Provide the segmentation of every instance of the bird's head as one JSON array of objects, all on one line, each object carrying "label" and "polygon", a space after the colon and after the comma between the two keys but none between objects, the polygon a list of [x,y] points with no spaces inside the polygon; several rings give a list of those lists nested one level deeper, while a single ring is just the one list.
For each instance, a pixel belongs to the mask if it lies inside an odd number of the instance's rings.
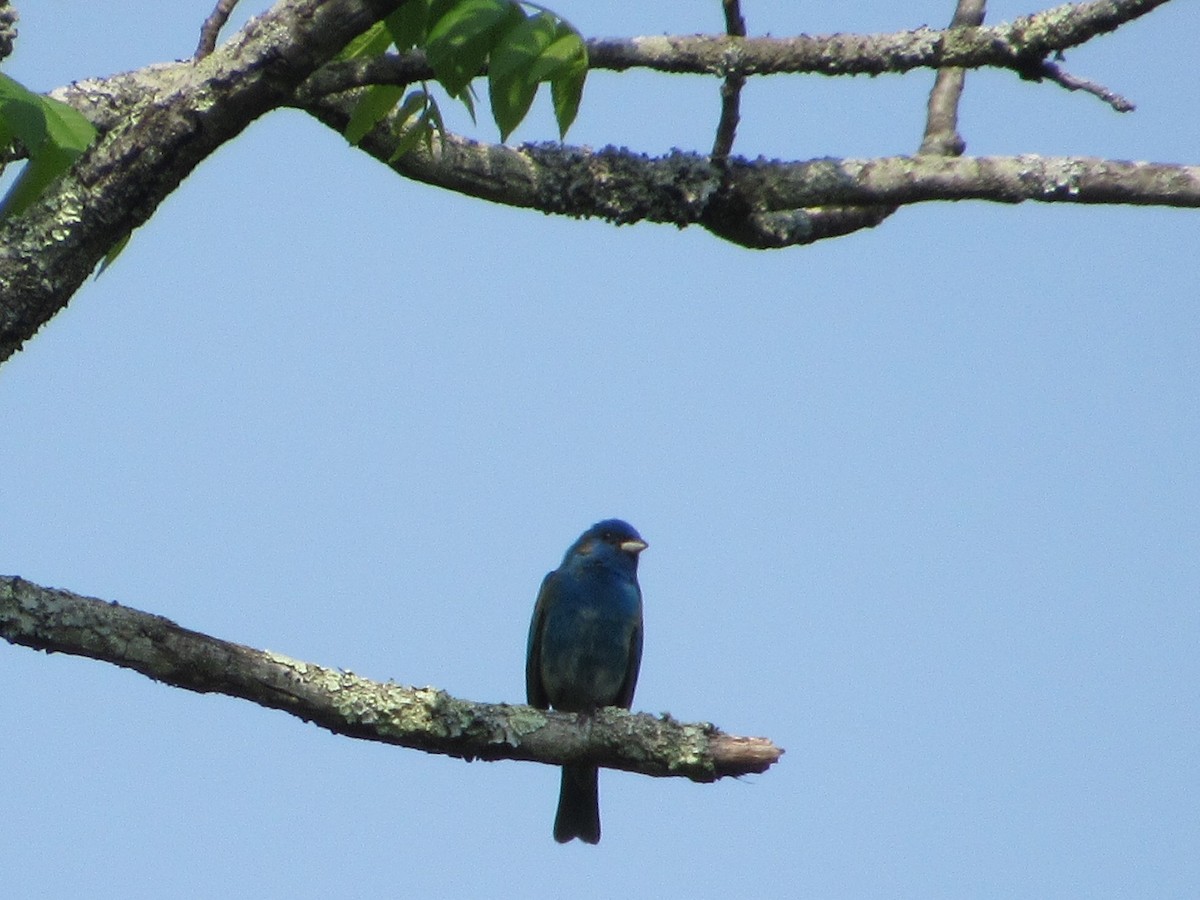
[{"label": "bird's head", "polygon": [[631,525],[619,519],[608,519],[597,523],[582,534],[567,552],[563,562],[573,559],[586,561],[590,558],[624,559],[636,569],[637,557],[648,545]]}]

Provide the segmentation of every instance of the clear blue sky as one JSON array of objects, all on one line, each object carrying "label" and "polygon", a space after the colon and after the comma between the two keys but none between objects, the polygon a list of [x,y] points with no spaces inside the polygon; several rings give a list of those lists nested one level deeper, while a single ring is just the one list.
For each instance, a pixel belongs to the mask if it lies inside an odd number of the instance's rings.
[{"label": "clear blue sky", "polygon": [[[642,560],[647,642],[635,708],[772,738],[789,752],[769,775],[710,786],[602,772],[603,843],[560,847],[550,838],[558,771],[525,763],[474,764],[341,738],[239,700],[181,692],[101,663],[0,645],[0,889],[9,897],[651,896],[726,897],[1194,897],[1200,894],[1200,212],[943,203],[904,211],[878,230],[808,248],[755,254],[694,230],[579,222],[501,208],[402,181],[299,113],[269,116],[202,166],[137,234],[120,260],[0,370],[0,571],[163,614],[193,629],[383,680],[435,685],[467,699],[521,702],[526,628],[539,581],[581,529],[607,515],[629,518],[651,543]],[[1139,111],[1122,117],[1092,98],[994,73],[970,75],[962,125],[972,154],[1077,154],[1198,163],[1200,101],[1193,62],[1200,7],[1182,0],[1067,57],[1068,68],[1132,97]],[[738,150],[773,157],[895,154],[917,147],[931,73],[872,79],[781,78],[750,83]],[[190,55],[211,0],[84,5],[41,0],[21,3],[21,40],[5,71],[38,89]],[[710,146],[718,85],[707,79],[595,73],[570,141],[655,152]],[[949,21],[953,2],[745,2],[752,33],[888,30]],[[718,31],[719,2],[553,2],[590,35]],[[553,138],[545,100],[514,140]],[[989,22],[1036,8],[994,2]]]}]

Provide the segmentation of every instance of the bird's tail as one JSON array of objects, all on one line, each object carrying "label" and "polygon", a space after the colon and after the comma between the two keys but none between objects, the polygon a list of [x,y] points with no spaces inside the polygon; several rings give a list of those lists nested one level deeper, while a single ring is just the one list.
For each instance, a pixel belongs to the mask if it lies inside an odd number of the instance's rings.
[{"label": "bird's tail", "polygon": [[560,794],[553,835],[556,841],[563,843],[577,837],[588,844],[597,844],[600,839],[600,823],[598,801],[598,768],[589,766],[563,766]]}]

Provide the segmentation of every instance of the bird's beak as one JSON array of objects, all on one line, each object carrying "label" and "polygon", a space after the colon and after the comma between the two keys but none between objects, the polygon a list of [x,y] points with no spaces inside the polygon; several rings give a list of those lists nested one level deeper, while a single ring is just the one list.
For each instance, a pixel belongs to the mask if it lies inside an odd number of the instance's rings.
[{"label": "bird's beak", "polygon": [[621,543],[618,548],[627,553],[637,554],[646,549],[649,545],[645,542],[640,540],[629,540]]}]

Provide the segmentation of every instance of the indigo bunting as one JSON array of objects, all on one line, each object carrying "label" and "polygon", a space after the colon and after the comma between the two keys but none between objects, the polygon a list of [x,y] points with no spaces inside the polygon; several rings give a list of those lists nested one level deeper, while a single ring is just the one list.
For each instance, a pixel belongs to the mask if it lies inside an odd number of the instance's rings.
[{"label": "indigo bunting", "polygon": [[[603,706],[630,708],[639,671],[643,640],[641,591],[636,579],[638,554],[648,546],[632,526],[616,518],[595,523],[571,545],[558,568],[545,576],[539,591],[528,636],[526,671],[527,702],[532,706],[588,714]],[[587,843],[599,843],[598,768],[585,765],[565,765],[562,771],[561,787],[553,834],[559,843],[578,837]]]}]

